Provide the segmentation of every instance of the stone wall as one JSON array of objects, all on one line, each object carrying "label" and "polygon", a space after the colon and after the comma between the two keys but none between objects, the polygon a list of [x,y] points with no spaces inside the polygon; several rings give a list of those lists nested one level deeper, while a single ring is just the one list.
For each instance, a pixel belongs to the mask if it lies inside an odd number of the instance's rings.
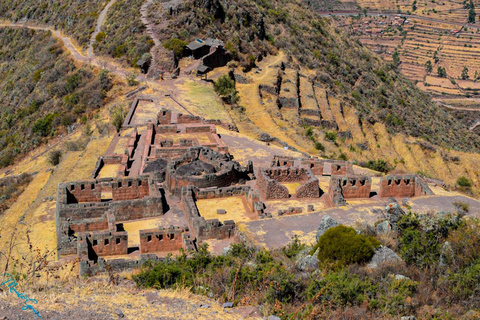
[{"label": "stone wall", "polygon": [[104,231],[98,231],[82,233],[79,234],[77,242],[78,246],[78,255],[84,258],[88,257],[90,260],[92,257],[116,255],[126,255],[128,252],[128,235],[126,231],[122,231],[114,232],[108,230]]},{"label": "stone wall", "polygon": [[361,198],[368,199],[370,196],[372,181],[370,177],[355,175],[349,175],[345,176],[332,176],[330,182],[331,187],[328,189],[335,189],[331,185],[339,186],[344,199],[359,199]]},{"label": "stone wall", "polygon": [[217,219],[204,220],[206,218],[201,217],[195,202],[193,189],[190,187],[184,187],[181,192],[181,203],[190,227],[190,231],[193,238],[200,242],[210,239],[225,239],[234,237],[235,233],[235,222],[232,220],[227,220],[222,223]]},{"label": "stone wall", "polygon": [[97,261],[87,259],[83,259],[79,264],[79,273],[80,277],[87,276],[94,276],[100,274],[107,273],[107,271],[114,272],[131,271],[131,270],[140,268],[146,261],[151,261],[156,262],[164,259],[159,258],[154,254],[141,254],[138,260],[124,259],[112,259],[107,262],[105,259],[100,257]]},{"label": "stone wall", "polygon": [[[199,188],[224,187],[239,183],[244,183],[253,167],[250,162],[247,167],[242,167],[237,161],[231,161],[230,156],[219,153],[209,148],[201,147],[193,147],[188,149],[185,155],[180,159],[174,160],[167,165],[166,176],[166,183],[171,193],[179,195],[183,187],[192,186]],[[198,160],[210,164],[215,168],[215,173],[205,173],[201,175],[187,174],[181,175],[177,174],[177,169],[182,166]]]},{"label": "stone wall", "polygon": [[[186,115],[179,113],[177,116],[177,124],[182,124],[199,123],[203,123],[202,118],[198,116],[190,115]],[[206,126],[209,127],[209,125]]]},{"label": "stone wall", "polygon": [[185,228],[173,227],[168,228],[157,229],[141,230],[140,233],[140,252],[143,253],[159,252],[170,251],[176,251],[181,248],[185,248],[183,242],[182,234],[185,232]]},{"label": "stone wall", "polygon": [[417,175],[390,175],[381,179],[380,184],[380,197],[390,197],[394,198],[407,197],[411,197],[425,195],[433,195],[433,193],[424,179]]},{"label": "stone wall", "polygon": [[200,189],[196,188],[194,189],[195,199],[209,199],[229,197],[236,196],[245,196],[247,204],[250,210],[260,215],[264,213],[265,204],[261,201],[258,193],[257,193],[248,186],[231,186],[233,187]]},{"label": "stone wall", "polygon": [[[350,175],[354,174],[352,162],[337,160],[329,160],[314,158],[298,158],[285,156],[281,156],[275,155],[271,163],[271,167],[275,167],[282,166],[291,167],[295,166],[309,169],[316,175],[345,175],[349,174]],[[327,170],[325,168],[328,166]]]},{"label": "stone wall", "polygon": [[264,193],[267,199],[280,199],[289,197],[288,189],[279,183],[292,183],[299,182],[303,183],[296,189],[296,197],[301,198],[315,198],[320,196],[319,182],[311,170],[306,168],[296,167],[283,167],[265,168],[259,169],[259,173],[257,176],[257,184],[262,193]]},{"label": "stone wall", "polygon": [[157,118],[158,124],[166,125],[170,125],[171,123],[172,115],[172,111],[168,109],[164,108],[162,108],[157,115]]},{"label": "stone wall", "polygon": [[[112,229],[111,224],[115,221],[127,221],[163,215],[164,211],[164,199],[154,180],[145,176],[136,178],[122,179],[103,179],[64,183],[59,184],[57,195],[56,216],[55,214],[57,233],[57,251],[58,257],[77,253],[77,241],[73,233],[79,232],[92,231],[104,229]],[[108,199],[102,199],[102,192],[106,192]],[[109,223],[106,214],[110,216],[113,221]]]}]

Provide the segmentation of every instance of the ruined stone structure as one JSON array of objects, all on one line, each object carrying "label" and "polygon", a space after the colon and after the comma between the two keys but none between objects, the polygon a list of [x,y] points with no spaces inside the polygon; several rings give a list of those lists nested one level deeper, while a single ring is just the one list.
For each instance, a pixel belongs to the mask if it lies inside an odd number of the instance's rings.
[{"label": "ruined stone structure", "polygon": [[57,234],[57,247],[58,257],[70,254],[77,254],[77,238],[79,232],[108,230],[115,231],[115,221],[126,221],[163,215],[163,197],[152,178],[145,176],[137,178],[117,179],[103,179],[63,183],[59,184],[57,195],[56,220]]},{"label": "ruined stone structure", "polygon": [[217,219],[213,219],[207,220],[201,216],[195,203],[194,192],[191,186],[183,188],[181,192],[181,203],[188,221],[195,242],[200,242],[209,239],[217,239],[219,240],[228,238],[232,238],[235,234],[235,222],[232,220],[221,222]]},{"label": "ruined stone structure", "polygon": [[341,175],[354,174],[353,167],[352,163],[347,161],[312,158],[297,158],[291,157],[281,156],[276,155],[272,160],[271,167],[276,167],[280,166],[293,167],[309,168],[315,175]]},{"label": "ruined stone structure", "polygon": [[337,206],[341,206],[346,204],[346,199],[366,199],[370,197],[372,182],[370,177],[355,175],[347,175],[345,176],[332,176],[330,181],[329,188],[329,197],[333,204]]},{"label": "ruined stone structure", "polygon": [[[165,108],[160,108],[154,122],[146,122],[140,134],[135,127],[128,136],[119,134],[115,139],[122,140],[122,154],[110,153],[98,158],[91,180],[60,183],[57,192],[56,222],[57,240],[57,257],[76,255],[80,260],[79,269],[80,275],[94,275],[108,270],[119,271],[137,268],[146,260],[158,261],[160,256],[183,249],[188,251],[197,249],[200,244],[206,240],[215,239],[227,245],[237,238],[236,222],[227,217],[229,208],[216,207],[208,208],[203,218],[197,206],[197,201],[231,197],[239,197],[249,220],[272,218],[271,213],[267,212],[269,200],[294,198],[298,199],[309,198],[307,212],[314,212],[314,199],[318,199],[321,207],[346,205],[348,199],[367,199],[371,196],[372,180],[369,176],[354,175],[352,162],[304,157],[274,156],[269,167],[257,169],[257,182],[248,182],[255,179],[252,161],[242,165],[228,153],[228,147],[217,133],[215,125],[224,125],[215,119],[207,121],[191,114],[176,114]],[[379,197],[409,197],[433,194],[425,180],[416,174],[381,178]],[[288,98],[288,90],[281,93],[278,89],[298,86],[301,77],[298,73],[288,82],[280,76],[275,87],[259,89],[270,90],[282,98]],[[162,227],[151,228],[151,224],[143,230],[135,229],[138,234],[132,234],[132,221],[147,219],[159,222]],[[274,208],[279,216],[305,213],[305,208],[289,206]],[[141,97],[134,101],[123,128],[133,127],[130,123]],[[295,194],[289,195],[289,184],[296,184]],[[328,184],[329,179],[328,195],[319,187]],[[219,219],[205,219],[215,213]],[[290,100],[282,100],[286,108]],[[111,174],[115,178],[100,178]],[[108,150],[117,150],[115,144]]]},{"label": "ruined stone structure", "polygon": [[290,195],[288,189],[280,183],[289,183],[300,182],[301,184],[296,190],[295,196],[298,198],[318,198],[320,195],[319,181],[318,180],[310,169],[301,167],[302,168],[285,166],[286,167],[261,168],[257,176],[257,184],[260,190],[265,193],[266,199],[275,199],[288,198]]},{"label": "ruined stone structure", "polygon": [[424,179],[418,175],[390,175],[381,179],[380,184],[380,196],[386,198],[390,197],[394,198],[419,196],[426,195],[433,195],[433,193]]},{"label": "ruined stone structure", "polygon": [[[175,124],[173,120],[172,112],[167,109],[161,109],[157,116],[158,124],[149,123],[146,135],[146,144],[143,151],[143,163],[141,173],[146,173],[154,171],[164,173],[166,169],[166,161],[184,156],[190,147],[194,147],[201,146],[210,148],[221,153],[228,153],[228,148],[218,135],[214,124],[209,124],[199,117],[189,115],[177,114]],[[189,137],[177,139],[178,135],[187,136]]]},{"label": "ruined stone structure", "polygon": [[229,186],[235,184],[242,184],[249,179],[249,174],[253,174],[253,165],[250,161],[247,167],[242,167],[237,161],[231,161],[230,156],[220,153],[208,148],[198,147],[191,147],[183,157],[178,159],[173,160],[167,165],[166,174],[166,182],[168,189],[172,194],[179,195],[183,187],[192,186],[200,188],[223,187]]}]

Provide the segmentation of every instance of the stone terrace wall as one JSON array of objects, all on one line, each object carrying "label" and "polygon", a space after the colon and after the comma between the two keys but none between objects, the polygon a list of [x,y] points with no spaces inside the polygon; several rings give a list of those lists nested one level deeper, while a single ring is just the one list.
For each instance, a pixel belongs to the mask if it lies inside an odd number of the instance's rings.
[{"label": "stone terrace wall", "polygon": [[425,195],[433,195],[433,193],[426,182],[426,181],[417,175],[390,175],[381,179],[380,184],[380,197],[391,197],[395,198],[404,197],[411,197]]},{"label": "stone terrace wall", "polygon": [[140,253],[149,253],[167,251],[176,251],[180,249],[180,248],[184,248],[182,235],[185,231],[185,228],[173,227],[168,228],[143,230],[140,231]]},{"label": "stone terrace wall", "polygon": [[177,124],[197,123],[202,123],[203,121],[201,117],[197,116],[190,115],[186,115],[179,113],[177,116]]},{"label": "stone terrace wall", "polygon": [[87,259],[80,261],[79,266],[79,273],[80,277],[87,276],[93,276],[107,272],[107,269],[114,272],[131,271],[131,270],[140,268],[146,261],[151,261],[156,262],[164,259],[160,259],[154,254],[141,254],[138,260],[124,259],[116,259],[110,260],[106,263],[105,259],[100,257],[97,262]]}]

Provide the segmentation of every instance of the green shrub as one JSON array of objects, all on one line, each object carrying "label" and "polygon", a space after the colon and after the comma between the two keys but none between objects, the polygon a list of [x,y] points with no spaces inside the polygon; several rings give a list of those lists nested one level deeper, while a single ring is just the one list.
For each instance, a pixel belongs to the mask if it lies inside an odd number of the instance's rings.
[{"label": "green shrub", "polygon": [[333,262],[339,265],[347,265],[355,263],[364,263],[369,261],[372,257],[376,248],[381,244],[376,238],[356,233],[355,229],[341,225],[328,229],[319,239],[318,243],[316,245],[312,250],[314,253],[318,248],[318,259],[323,262]]},{"label": "green shrub", "polygon": [[457,179],[457,184],[462,187],[467,187],[467,188],[472,186],[472,183],[467,177],[463,176],[462,176]]},{"label": "green shrub", "polygon": [[188,43],[179,39],[175,38],[173,38],[167,40],[163,42],[163,45],[165,49],[173,51],[176,57],[181,58],[183,57],[185,47]]},{"label": "green shrub", "polygon": [[325,139],[328,140],[335,142],[335,141],[337,137],[337,133],[333,131],[326,131],[325,134]]},{"label": "green shrub", "polygon": [[392,170],[392,166],[387,162],[384,160],[380,160],[382,159],[378,160],[369,160],[364,166],[372,170],[381,172],[386,173]]},{"label": "green shrub", "polygon": [[102,31],[100,32],[96,35],[95,39],[97,43],[102,42],[106,37],[106,36],[105,32]]},{"label": "green shrub", "polygon": [[315,149],[323,152],[325,151],[325,148],[323,144],[317,141],[316,143],[315,141]]}]

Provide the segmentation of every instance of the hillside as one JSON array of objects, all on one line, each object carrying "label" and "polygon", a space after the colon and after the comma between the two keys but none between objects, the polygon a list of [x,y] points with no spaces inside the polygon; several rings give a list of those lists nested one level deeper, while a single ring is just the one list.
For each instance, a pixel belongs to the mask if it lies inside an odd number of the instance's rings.
[{"label": "hillside", "polygon": [[[224,41],[227,48],[246,71],[250,70],[254,64],[270,54],[274,54],[280,49],[286,53],[289,66],[297,70],[301,67],[316,71],[311,78],[322,85],[344,104],[355,108],[361,121],[373,124],[378,121],[385,123],[390,133],[402,133],[415,137],[419,137],[433,144],[457,150],[478,150],[480,143],[480,137],[469,131],[466,125],[458,122],[447,112],[431,101],[429,97],[403,76],[392,63],[386,63],[357,41],[334,28],[327,19],[322,18],[299,1],[288,2],[280,1],[254,3],[250,1],[237,1],[227,4],[222,4],[217,1],[189,1],[182,5],[178,6],[168,21],[168,29],[163,29],[161,35],[164,40],[174,36],[186,41],[205,36],[216,37]],[[156,23],[161,24],[165,11],[161,3],[157,2],[151,8],[151,15],[157,14]]]},{"label": "hillside", "polygon": [[57,27],[73,37],[80,45],[85,47],[88,43],[91,33],[93,32],[96,20],[104,4],[104,1],[98,0],[87,0],[83,1],[67,0],[42,1],[30,0],[26,1],[22,0],[9,0],[0,2],[0,18],[16,22],[24,22],[28,21]]},{"label": "hillside", "polygon": [[60,42],[50,36],[49,32],[20,29],[0,28],[0,102],[2,106],[0,141],[0,168],[10,165],[18,154],[23,154],[37,147],[51,137],[59,133],[74,130],[77,120],[87,121],[89,115],[104,104],[107,92],[112,88],[112,76],[106,71],[99,72],[88,66],[77,67],[71,57],[64,50]]}]

